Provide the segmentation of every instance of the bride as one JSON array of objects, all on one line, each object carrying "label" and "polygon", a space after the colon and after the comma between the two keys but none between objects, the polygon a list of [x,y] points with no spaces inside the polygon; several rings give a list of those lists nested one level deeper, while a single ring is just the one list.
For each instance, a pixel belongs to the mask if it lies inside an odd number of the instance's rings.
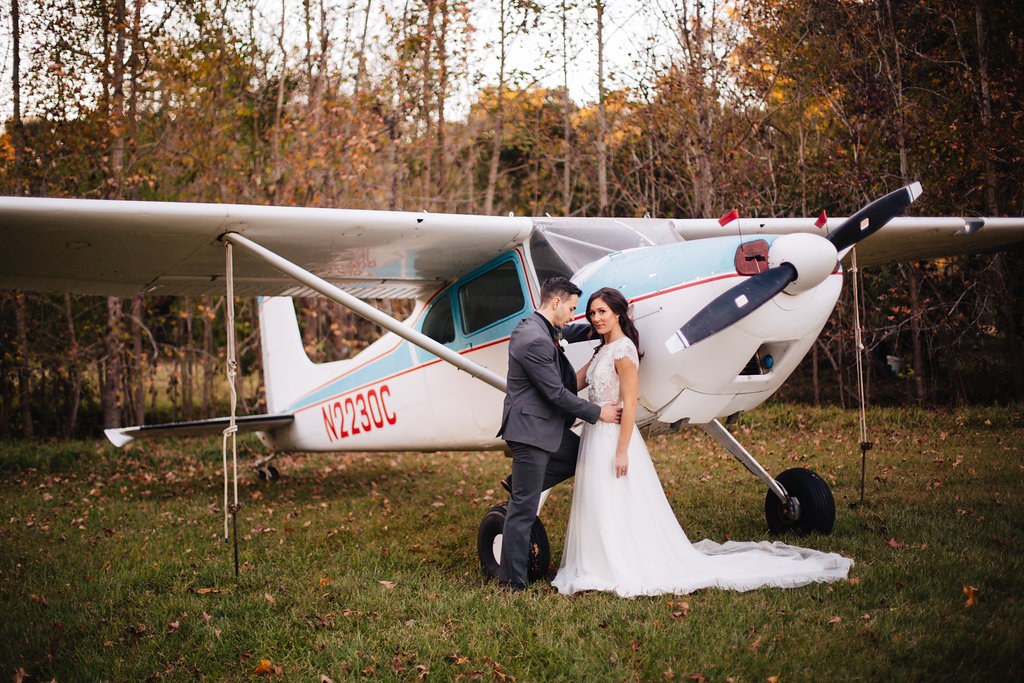
[{"label": "bride", "polygon": [[586,312],[589,323],[602,340],[590,362],[576,374],[579,389],[589,385],[589,399],[597,404],[616,403],[622,406],[621,424],[605,423],[586,424],[582,434],[566,541],[559,570],[552,584],[561,594],[590,590],[612,591],[623,597],[669,593],[685,594],[708,586],[743,591],[764,586],[791,587],[846,578],[853,561],[834,553],[825,553],[775,542],[717,543],[707,540],[691,545],[669,505],[645,445],[635,425],[638,396],[638,332],[627,314],[628,302],[618,290],[604,287],[589,297]]}]

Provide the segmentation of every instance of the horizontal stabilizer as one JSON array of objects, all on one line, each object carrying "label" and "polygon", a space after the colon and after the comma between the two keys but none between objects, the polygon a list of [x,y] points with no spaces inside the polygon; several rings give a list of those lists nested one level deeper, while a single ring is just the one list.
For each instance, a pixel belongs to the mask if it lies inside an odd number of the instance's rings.
[{"label": "horizontal stabilizer", "polygon": [[[202,436],[221,433],[230,425],[230,418],[224,417],[203,420],[108,429],[105,430],[105,435],[116,447],[122,447],[137,438],[147,438],[177,436]],[[273,431],[290,424],[294,421],[294,414],[275,414],[236,417],[235,423],[239,432]]]}]

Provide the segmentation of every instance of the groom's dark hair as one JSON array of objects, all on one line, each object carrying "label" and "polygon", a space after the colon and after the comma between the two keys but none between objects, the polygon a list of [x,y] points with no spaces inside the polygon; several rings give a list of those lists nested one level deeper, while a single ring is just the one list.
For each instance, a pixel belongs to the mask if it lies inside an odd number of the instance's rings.
[{"label": "groom's dark hair", "polygon": [[574,295],[579,296],[583,293],[580,288],[565,277],[553,277],[548,279],[542,284],[540,293],[541,303],[543,307],[552,297],[559,296],[562,298],[568,298]]}]

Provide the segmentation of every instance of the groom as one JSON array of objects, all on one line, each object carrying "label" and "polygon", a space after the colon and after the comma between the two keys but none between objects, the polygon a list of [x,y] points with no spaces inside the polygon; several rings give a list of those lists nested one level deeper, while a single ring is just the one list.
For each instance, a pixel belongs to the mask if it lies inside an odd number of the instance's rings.
[{"label": "groom", "polygon": [[573,319],[581,290],[565,277],[547,279],[541,286],[541,307],[516,327],[510,338],[506,396],[504,402],[502,423],[497,435],[504,438],[512,451],[511,495],[504,525],[499,577],[502,584],[516,593],[526,588],[531,530],[537,515],[540,493],[575,474],[579,438],[569,429],[577,416],[593,424],[599,419],[608,422],[618,422],[621,409],[611,405],[599,406],[577,396],[576,374],[558,342],[557,332]]}]

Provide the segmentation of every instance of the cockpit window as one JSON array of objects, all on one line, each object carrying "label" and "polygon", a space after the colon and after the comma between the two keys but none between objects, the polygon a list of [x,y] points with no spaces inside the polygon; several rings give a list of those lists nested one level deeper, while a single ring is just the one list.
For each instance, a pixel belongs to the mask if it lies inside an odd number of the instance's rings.
[{"label": "cockpit window", "polygon": [[442,344],[450,343],[455,339],[455,335],[452,310],[450,297],[447,292],[434,302],[424,318],[422,333]]},{"label": "cockpit window", "polygon": [[514,261],[506,261],[460,287],[458,294],[464,334],[470,334],[521,311],[524,307],[525,301],[521,284]]}]

